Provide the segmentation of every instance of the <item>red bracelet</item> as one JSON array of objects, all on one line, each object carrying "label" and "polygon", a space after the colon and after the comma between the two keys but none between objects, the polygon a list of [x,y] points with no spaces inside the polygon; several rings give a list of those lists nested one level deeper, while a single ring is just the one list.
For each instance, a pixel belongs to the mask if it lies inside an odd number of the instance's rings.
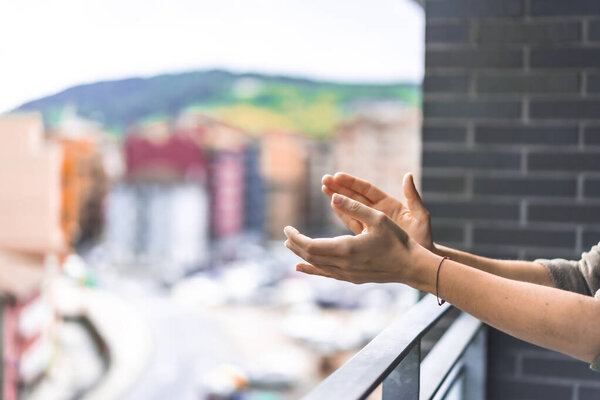
[{"label": "red bracelet", "polygon": [[437,302],[439,306],[443,305],[445,302],[445,300],[439,298],[439,276],[442,264],[446,259],[450,259],[450,258],[446,256],[441,259],[441,260],[438,266],[436,277],[436,296]]}]

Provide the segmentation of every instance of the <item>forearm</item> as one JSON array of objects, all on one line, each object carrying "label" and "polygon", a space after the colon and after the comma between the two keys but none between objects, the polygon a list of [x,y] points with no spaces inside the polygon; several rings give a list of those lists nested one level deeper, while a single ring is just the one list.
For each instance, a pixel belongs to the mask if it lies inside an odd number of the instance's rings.
[{"label": "forearm", "polygon": [[509,279],[538,284],[552,287],[553,285],[547,270],[543,265],[533,262],[514,260],[501,260],[488,258],[472,254],[440,245],[435,243],[433,252],[441,256],[446,256],[453,260],[463,264],[480,270],[492,274]]},{"label": "forearm", "polygon": [[[511,335],[535,344],[567,354],[590,363],[600,352],[600,301],[593,298],[549,287],[508,279],[475,269],[456,261],[446,260],[442,265],[439,275],[439,296],[460,309],[480,319],[484,322]],[[420,256],[415,257],[417,275],[410,284],[418,289],[436,294],[436,278],[440,257],[428,251],[423,251]]]}]

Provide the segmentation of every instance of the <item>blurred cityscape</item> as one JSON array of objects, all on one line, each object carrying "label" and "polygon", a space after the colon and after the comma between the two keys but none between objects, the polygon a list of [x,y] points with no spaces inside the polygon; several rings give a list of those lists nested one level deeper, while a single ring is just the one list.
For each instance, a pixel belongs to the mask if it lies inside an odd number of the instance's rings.
[{"label": "blurred cityscape", "polygon": [[388,322],[415,302],[418,294],[403,285],[356,285],[302,275],[292,268],[298,259],[283,246],[283,227],[290,224],[313,236],[329,236],[345,232],[321,190],[321,175],[341,170],[367,179],[399,198],[403,174],[411,170],[419,182],[421,154],[419,88],[413,85],[349,85],[249,74],[238,76],[221,70],[83,85],[30,103],[0,117],[0,270],[3,399],[293,399],[302,396],[375,336]]}]

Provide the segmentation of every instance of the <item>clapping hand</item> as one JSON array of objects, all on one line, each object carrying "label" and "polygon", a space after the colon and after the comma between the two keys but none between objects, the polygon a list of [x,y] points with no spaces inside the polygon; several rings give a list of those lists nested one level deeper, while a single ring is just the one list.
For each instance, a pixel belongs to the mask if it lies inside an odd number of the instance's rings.
[{"label": "clapping hand", "polygon": [[[347,235],[322,239],[312,239],[302,234],[295,228],[288,226],[284,231],[287,237],[285,245],[308,263],[297,264],[296,270],[310,274],[319,275],[355,283],[376,282],[399,282],[408,283],[413,281],[415,258],[427,251],[414,240],[410,238],[402,228],[382,211],[368,206],[338,193],[332,193],[332,207],[344,221],[355,221],[352,226],[361,230],[355,235]],[[389,211],[398,211],[398,207],[393,207],[392,199],[386,201],[390,206]]]},{"label": "clapping hand", "polygon": [[[331,198],[335,193],[339,193],[374,209],[382,212],[425,248],[433,250],[434,246],[432,238],[430,219],[429,213],[425,207],[415,186],[412,174],[408,173],[403,178],[403,190],[406,201],[406,205],[365,180],[353,176],[345,173],[337,173],[333,175],[325,175],[322,180],[322,191]],[[356,234],[361,233],[365,228],[364,223],[333,207],[337,214],[349,229]]]}]

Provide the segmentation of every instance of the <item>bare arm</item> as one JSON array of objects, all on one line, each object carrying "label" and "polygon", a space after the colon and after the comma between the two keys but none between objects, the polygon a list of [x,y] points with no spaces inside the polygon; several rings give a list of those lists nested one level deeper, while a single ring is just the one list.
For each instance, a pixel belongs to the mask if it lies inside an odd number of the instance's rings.
[{"label": "bare arm", "polygon": [[[406,204],[389,195],[369,182],[345,173],[337,173],[333,175],[325,175],[322,180],[323,186],[322,191],[331,198],[335,192],[341,194],[384,213],[393,221],[424,247],[441,256],[447,256],[458,262],[501,277],[549,286],[553,286],[549,274],[543,265],[536,263],[524,261],[498,260],[475,255],[436,244],[433,241],[429,214],[416,188],[411,174],[406,174],[403,181],[403,190],[406,200]],[[348,227],[356,234],[360,233],[363,229],[363,225],[358,221],[334,208],[337,214]]]},{"label": "bare arm", "polygon": [[[584,361],[591,362],[600,354],[600,302],[592,297],[534,284],[516,281],[468,267],[461,262],[446,260],[442,266],[439,277],[439,295],[460,309],[473,315],[488,324],[511,335],[532,343],[567,354]],[[435,294],[436,275],[440,257],[431,253],[422,255],[418,269],[422,272],[410,286]]]},{"label": "bare arm", "polygon": [[496,275],[505,278],[547,286],[554,287],[547,269],[542,264],[526,261],[493,259],[472,254],[440,245],[436,243],[432,251],[436,254],[442,256],[448,256],[453,260],[488,273]]},{"label": "bare arm", "polygon": [[298,271],[357,283],[370,282],[400,282],[431,293],[436,293],[436,282],[439,282],[439,295],[460,309],[507,333],[535,344],[567,354],[584,361],[590,362],[600,354],[600,302],[592,297],[498,276],[466,265],[458,261],[446,260],[441,267],[438,281],[436,276],[441,257],[420,245],[383,213],[358,202],[336,194],[333,198],[333,206],[338,211],[351,216],[363,224],[365,230],[356,236],[347,235],[329,239],[310,239],[289,226],[285,231],[287,237],[286,246],[308,262],[296,265]]}]

